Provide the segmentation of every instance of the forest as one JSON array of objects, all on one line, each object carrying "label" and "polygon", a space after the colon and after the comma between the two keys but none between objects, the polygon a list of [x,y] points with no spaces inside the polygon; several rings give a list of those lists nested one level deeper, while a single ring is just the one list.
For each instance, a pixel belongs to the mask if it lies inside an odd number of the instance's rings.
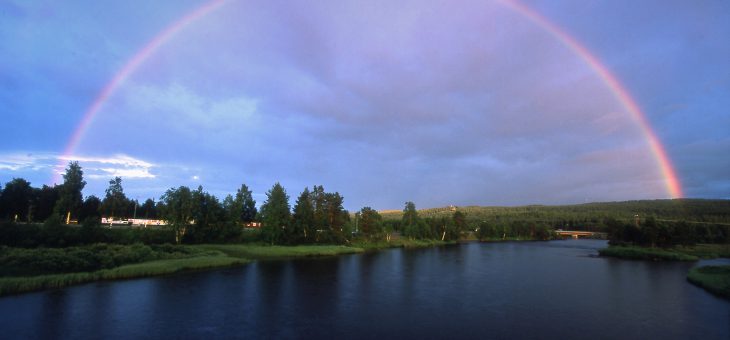
[{"label": "forest", "polygon": [[[1,245],[27,247],[45,246],[58,247],[102,242],[129,244],[137,242],[148,244],[177,243],[222,243],[259,242],[270,244],[348,244],[356,241],[363,242],[389,241],[393,237],[403,237],[408,239],[454,241],[466,238],[484,240],[546,240],[555,238],[554,230],[582,230],[607,232],[612,244],[632,244],[646,246],[664,246],[730,242],[730,201],[694,199],[652,200],[552,206],[537,205],[514,207],[448,207],[417,210],[414,202],[405,202],[403,210],[379,212],[368,206],[352,214],[343,208],[344,198],[339,192],[327,192],[322,185],[304,188],[291,207],[290,197],[284,187],[276,182],[266,194],[266,200],[258,208],[249,188],[244,184],[233,194],[221,200],[200,188],[193,189],[183,186],[168,189],[157,201],[150,199],[140,202],[126,198],[120,177],[112,178],[103,198],[81,195],[84,187],[83,171],[77,162],[70,162],[63,177],[64,184],[36,188],[24,179],[16,178],[6,183],[0,192]],[[166,220],[167,225],[160,228],[101,228],[101,216],[115,219],[138,218]]]}]

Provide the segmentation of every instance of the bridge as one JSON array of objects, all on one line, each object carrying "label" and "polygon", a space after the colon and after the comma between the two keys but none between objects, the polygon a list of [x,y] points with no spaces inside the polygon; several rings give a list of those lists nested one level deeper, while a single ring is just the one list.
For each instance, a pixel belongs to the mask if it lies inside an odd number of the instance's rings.
[{"label": "bridge", "polygon": [[560,230],[556,230],[556,234],[563,237],[571,237],[575,239],[582,238],[580,237],[587,238],[594,238],[607,239],[607,233],[601,232],[579,231]]}]

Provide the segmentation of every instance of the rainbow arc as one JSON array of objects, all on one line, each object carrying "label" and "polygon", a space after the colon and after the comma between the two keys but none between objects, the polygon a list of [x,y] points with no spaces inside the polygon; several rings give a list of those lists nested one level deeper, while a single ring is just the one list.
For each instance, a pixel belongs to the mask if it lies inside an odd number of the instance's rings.
[{"label": "rainbow arc", "polygon": [[[673,166],[664,147],[649,123],[645,114],[626,88],[621,83],[600,60],[575,38],[546,18],[526,5],[515,0],[500,0],[499,3],[512,10],[547,32],[581,59],[594,71],[610,90],[631,116],[633,120],[640,128],[655,159],[657,165],[663,176],[667,192],[672,199],[682,197],[682,188]],[[66,159],[74,153],[84,135],[106,102],[140,66],[168,41],[178,34],[182,30],[198,20],[214,12],[229,2],[225,0],[212,0],[188,13],[170,25],[159,33],[131,58],[114,76],[101,91],[85,112],[79,124],[69,140],[64,150],[62,159]],[[60,174],[56,174],[52,182],[60,183]]]}]

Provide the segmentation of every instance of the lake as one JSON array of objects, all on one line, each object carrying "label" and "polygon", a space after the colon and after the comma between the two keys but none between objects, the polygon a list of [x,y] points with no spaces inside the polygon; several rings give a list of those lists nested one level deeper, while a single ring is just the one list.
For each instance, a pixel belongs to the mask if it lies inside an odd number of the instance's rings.
[{"label": "lake", "polygon": [[[510,243],[468,243],[445,247],[409,250],[397,249],[339,257],[256,262],[242,267],[126,281],[92,283],[63,289],[0,298],[0,337],[7,338],[220,338],[460,338],[726,339],[730,338],[730,303],[688,283],[685,274],[695,263],[631,261],[596,257],[596,249],[605,247],[606,240],[565,240],[561,241]],[[701,263],[724,262],[728,260],[714,260]]]}]

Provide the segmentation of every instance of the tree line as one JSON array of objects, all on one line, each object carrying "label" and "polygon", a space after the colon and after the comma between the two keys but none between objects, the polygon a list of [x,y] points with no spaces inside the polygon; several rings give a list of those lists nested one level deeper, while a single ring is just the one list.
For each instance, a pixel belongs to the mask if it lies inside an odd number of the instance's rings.
[{"label": "tree line", "polygon": [[[371,241],[390,241],[392,237],[452,241],[467,237],[483,240],[526,239],[545,240],[555,238],[554,229],[600,230],[608,232],[612,242],[642,245],[662,245],[729,242],[730,226],[663,221],[652,218],[646,219],[644,228],[613,216],[590,217],[584,211],[620,211],[637,204],[645,208],[666,209],[677,202],[644,203],[616,203],[553,207],[530,206],[509,208],[477,207],[429,209],[417,211],[414,202],[406,202],[401,212],[382,214],[370,207],[365,207],[353,214],[343,208],[344,198],[339,192],[328,192],[320,185],[304,188],[292,207],[286,189],[278,182],[266,193],[266,199],[258,209],[250,189],[243,183],[234,195],[227,195],[222,201],[199,187],[194,189],[183,186],[167,190],[158,201],[147,199],[142,204],[125,196],[120,176],[110,180],[103,199],[92,195],[84,198],[81,193],[86,184],[83,178],[83,171],[77,162],[69,162],[65,172],[63,184],[34,188],[24,179],[15,178],[0,188],[0,220],[15,222],[44,222],[46,227],[63,225],[67,219],[78,221],[88,233],[78,236],[76,231],[67,230],[66,243],[81,244],[87,241],[114,242],[112,234],[103,235],[92,228],[98,226],[102,216],[120,219],[133,217],[166,220],[169,233],[156,235],[150,240],[172,240],[179,243],[234,242],[257,240],[272,244],[305,244],[312,243],[347,244],[356,239]],[[704,214],[714,220],[723,219],[728,210],[727,202],[713,201],[707,208],[695,199],[688,204],[696,214]],[[49,238],[56,230],[36,226],[38,237],[46,241],[34,242],[28,228],[22,232],[13,229],[26,244],[57,245]],[[250,226],[261,226],[260,232],[248,232],[243,227]],[[127,238],[150,239],[150,235]]]},{"label": "tree line", "polygon": [[[177,243],[238,242],[247,238],[243,227],[259,222],[261,227],[258,239],[270,244],[302,244],[313,243],[346,244],[358,237],[369,241],[390,240],[394,234],[413,239],[457,240],[468,227],[463,213],[458,212],[449,217],[420,219],[414,202],[406,202],[401,221],[388,224],[374,208],[366,207],[352,215],[343,207],[344,198],[339,192],[327,192],[322,185],[304,188],[291,208],[287,190],[278,182],[266,193],[266,200],[258,210],[250,189],[243,183],[237,192],[220,200],[202,189],[201,185],[195,190],[184,186],[167,190],[157,202],[149,198],[141,204],[125,195],[120,176],[110,180],[103,199],[90,195],[84,199],[81,193],[86,184],[83,178],[83,171],[77,162],[70,162],[65,172],[63,184],[33,188],[26,180],[17,178],[8,182],[0,192],[0,219],[12,222],[44,222],[44,226],[27,227],[23,229],[7,227],[7,243],[33,245],[61,246],[71,244],[84,244],[95,241],[113,241],[114,236],[108,232],[94,231],[93,227],[98,226],[102,216],[120,219],[133,217],[165,220]],[[59,227],[64,224],[66,219],[77,221],[84,226],[78,232],[67,228],[61,235]],[[169,240],[165,235],[156,235],[151,239],[147,237],[141,241]],[[62,241],[53,241],[54,237]]]},{"label": "tree line", "polygon": [[686,246],[691,246],[697,243],[705,243],[730,244],[730,226],[726,225],[706,223],[690,223],[686,221],[661,221],[651,216],[641,220],[635,220],[632,224],[613,219],[607,219],[606,222],[609,241],[612,245],[635,245],[647,247],[670,247],[679,245]]},{"label": "tree line", "polygon": [[158,219],[157,205],[153,199],[148,199],[141,204],[136,200],[127,199],[123,191],[121,177],[116,177],[110,181],[105,197],[101,199],[93,195],[83,198],[82,191],[86,184],[83,178],[83,171],[77,162],[70,162],[63,177],[64,184],[50,186],[44,185],[40,188],[34,188],[26,179],[16,178],[5,184],[4,188],[0,188],[0,220],[19,222],[44,222],[54,216],[65,220],[67,216],[74,220],[82,222],[87,219],[98,219],[102,216],[121,218],[130,218],[136,215],[141,218]]}]

